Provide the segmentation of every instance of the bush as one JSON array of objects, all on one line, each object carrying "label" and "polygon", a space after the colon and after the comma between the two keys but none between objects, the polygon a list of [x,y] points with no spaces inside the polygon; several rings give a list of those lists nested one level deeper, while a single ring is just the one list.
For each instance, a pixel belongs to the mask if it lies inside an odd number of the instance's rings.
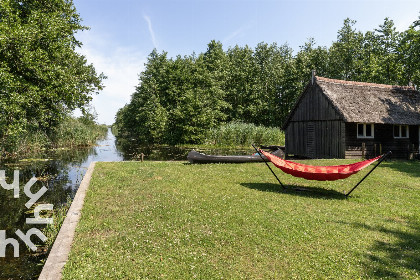
[{"label": "bush", "polygon": [[206,140],[206,144],[214,145],[219,146],[250,146],[251,144],[255,144],[259,145],[263,144],[268,145],[284,145],[284,133],[278,128],[259,126],[252,124],[243,123],[239,122],[232,122],[230,123],[221,125],[221,126],[215,129],[211,129]]}]

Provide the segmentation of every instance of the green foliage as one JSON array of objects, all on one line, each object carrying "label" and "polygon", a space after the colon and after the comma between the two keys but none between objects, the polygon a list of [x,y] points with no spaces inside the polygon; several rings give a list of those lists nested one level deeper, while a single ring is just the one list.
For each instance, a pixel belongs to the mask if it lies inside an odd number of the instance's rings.
[{"label": "green foliage", "polygon": [[262,126],[258,126],[253,124],[249,124],[236,122],[232,122],[213,129],[211,129],[206,140],[206,144],[226,147],[227,146],[251,146],[251,144],[255,144],[260,145],[260,144],[269,145],[284,145],[285,142],[284,137],[284,133],[278,128],[270,128]]},{"label": "green foliage", "polygon": [[415,21],[406,31],[401,34],[401,39],[398,45],[398,60],[402,63],[403,67],[403,75],[402,79],[407,83],[410,81],[417,85],[420,85],[420,15],[419,20]]},{"label": "green foliage", "polygon": [[96,110],[91,106],[86,106],[82,111],[82,116],[78,117],[78,120],[84,124],[88,126],[92,126],[96,124],[97,116]]},{"label": "green foliage", "polygon": [[99,125],[95,123],[86,124],[86,121],[80,118],[66,117],[60,123],[49,135],[39,130],[24,134],[20,137],[19,137],[15,143],[9,143],[9,149],[0,155],[0,159],[5,158],[18,158],[30,155],[46,149],[57,148],[69,148],[79,146],[87,146],[94,145],[98,139],[105,136],[108,129],[106,125]]},{"label": "green foliage", "polygon": [[353,80],[358,78],[358,76],[362,70],[362,66],[361,62],[363,57],[363,34],[354,28],[356,21],[355,21],[348,18],[344,20],[344,25],[338,32],[337,41],[333,43],[329,50],[330,54],[330,60],[331,65],[330,72],[336,78],[346,80]]},{"label": "green foliage", "polygon": [[92,65],[88,65],[84,56],[79,54],[74,50],[82,44],[75,39],[75,33],[86,28],[80,24],[81,20],[74,7],[72,0],[42,0],[38,1],[28,0],[19,1],[15,0],[1,0],[0,5],[0,127],[0,145],[3,150],[9,150],[24,135],[36,131],[50,134],[73,109],[85,107],[91,99],[91,95],[102,88],[101,80],[105,77],[96,73]]},{"label": "green foliage", "polygon": [[51,137],[52,141],[52,146],[57,147],[66,147],[85,146],[89,146],[95,144],[98,138],[105,136],[108,129],[106,125],[86,124],[79,119],[72,118],[68,117],[60,123],[58,127],[55,128],[53,136]]},{"label": "green foliage", "polygon": [[[204,143],[208,131],[227,121],[241,121],[251,123],[278,126],[283,116],[279,113],[280,109],[281,89],[279,81],[283,76],[291,59],[291,49],[286,46],[269,45],[262,43],[257,46],[255,52],[247,47],[241,48],[237,46],[224,53],[221,43],[213,41],[209,43],[207,51],[197,57],[193,55],[184,57],[179,56],[174,59],[168,59],[164,51],[161,55],[155,50],[150,54],[146,69],[140,76],[140,83],[132,97],[132,101],[118,112],[114,126],[117,130],[120,137],[132,138],[145,143],[189,144]],[[295,100],[282,98],[283,102],[292,102]],[[240,67],[245,64],[247,71]]]},{"label": "green foliage", "polygon": [[374,53],[379,58],[377,61],[377,72],[374,80],[380,83],[391,84],[396,84],[401,80],[402,68],[402,64],[398,60],[398,44],[400,40],[400,33],[396,31],[393,21],[388,18],[385,18],[384,23],[378,27],[380,29],[375,29],[376,39],[378,43]]},{"label": "green foliage", "polygon": [[[136,139],[141,142],[152,143],[168,143],[172,144],[183,143],[196,143],[204,141],[205,132],[225,119],[223,109],[227,106],[224,100],[224,92],[220,87],[219,82],[222,69],[215,71],[218,66],[214,63],[213,52],[220,52],[221,46],[210,47],[207,53],[196,58],[192,56],[183,58],[167,59],[166,53],[160,54],[155,50],[150,54],[146,69],[140,76],[140,83],[132,97],[132,101],[118,112],[115,125],[119,135]],[[212,69],[210,72],[207,68]],[[215,50],[212,48],[220,48]]]},{"label": "green foliage", "polygon": [[[368,170],[343,180],[329,182],[309,181],[275,171],[289,189],[283,191],[264,163],[195,165],[182,162],[149,162],[97,163],[89,188],[68,261],[63,269],[63,279],[418,279],[420,268],[420,207],[419,162],[388,161],[381,164],[352,194],[348,200],[344,198],[343,191],[356,184]],[[347,164],[350,160],[311,160],[311,164],[322,165]]]},{"label": "green foliage", "polygon": [[[203,143],[209,130],[216,131],[220,125],[231,122],[240,122],[271,127],[280,127],[292,109],[298,97],[311,77],[311,70],[316,70],[317,75],[331,78],[378,83],[408,85],[409,81],[420,85],[420,19],[416,21],[404,32],[397,32],[393,21],[388,18],[377,29],[363,33],[355,28],[356,21],[347,18],[337,33],[337,39],[329,48],[316,45],[315,40],[311,37],[294,56],[291,47],[283,45],[260,43],[254,48],[235,46],[224,51],[221,42],[211,41],[205,53],[183,57],[169,58],[165,52],[160,54],[155,50],[150,54],[145,71],[141,73],[136,91],[132,96],[131,102],[118,112],[114,126],[118,131],[119,137],[134,139],[144,143],[186,144],[198,144]],[[233,138],[226,134],[227,139]]]}]

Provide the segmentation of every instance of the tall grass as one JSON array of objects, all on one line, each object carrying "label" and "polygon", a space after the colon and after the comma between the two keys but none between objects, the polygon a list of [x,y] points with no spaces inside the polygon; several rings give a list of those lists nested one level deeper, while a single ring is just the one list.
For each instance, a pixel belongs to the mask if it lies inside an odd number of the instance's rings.
[{"label": "tall grass", "polygon": [[210,130],[208,136],[206,140],[206,144],[210,145],[235,147],[242,146],[249,146],[254,143],[258,145],[262,144],[269,145],[284,145],[285,141],[284,134],[279,128],[275,128],[256,125],[238,122],[233,122],[226,124],[220,126],[220,127]]},{"label": "tall grass", "polygon": [[82,119],[78,118],[68,117],[56,128],[52,132],[48,134],[46,132],[38,130],[36,131],[28,131],[21,134],[20,136],[5,142],[0,141],[0,159],[14,158],[18,158],[35,155],[42,152],[47,149],[56,148],[64,148],[86,146],[94,145],[99,138],[106,136],[107,130],[107,125],[99,125],[93,122],[88,123]]},{"label": "tall grass", "polygon": [[29,154],[35,151],[40,151],[44,149],[51,144],[51,140],[45,132],[41,131],[36,131],[28,133],[20,138],[17,142],[9,146],[5,153],[7,155],[8,155],[7,151],[10,151],[10,155],[16,156]]},{"label": "tall grass", "polygon": [[81,146],[89,146],[95,144],[98,138],[105,136],[107,131],[107,125],[99,125],[92,123],[87,124],[79,119],[72,118],[68,118],[58,126],[58,127],[53,138],[52,137],[54,147],[65,147],[72,146],[70,147]]}]

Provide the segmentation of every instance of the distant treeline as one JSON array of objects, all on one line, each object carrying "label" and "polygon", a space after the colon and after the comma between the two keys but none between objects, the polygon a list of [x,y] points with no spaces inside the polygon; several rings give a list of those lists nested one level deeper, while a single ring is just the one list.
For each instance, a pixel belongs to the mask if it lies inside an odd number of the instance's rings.
[{"label": "distant treeline", "polygon": [[355,21],[346,19],[342,28],[338,31],[337,40],[329,47],[316,46],[314,39],[309,39],[295,54],[287,44],[282,45],[261,43],[254,48],[235,46],[224,51],[220,42],[211,41],[205,53],[173,58],[168,58],[166,52],[159,53],[155,50],[149,55],[145,70],[140,74],[139,83],[131,99],[130,103],[118,111],[115,124],[120,136],[134,138],[142,142],[175,144],[184,143],[203,143],[209,130],[222,124],[234,121],[274,127],[280,127],[290,111],[297,98],[310,79],[312,69],[316,70],[317,75],[331,78],[389,84],[407,85],[411,82],[420,85],[420,19],[416,21],[404,32],[397,32],[392,20],[387,18],[377,29],[363,33],[355,29]]}]

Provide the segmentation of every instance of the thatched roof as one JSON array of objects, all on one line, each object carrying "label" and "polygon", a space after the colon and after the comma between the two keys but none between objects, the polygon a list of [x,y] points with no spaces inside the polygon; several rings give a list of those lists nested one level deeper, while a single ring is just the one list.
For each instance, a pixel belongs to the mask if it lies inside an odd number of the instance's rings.
[{"label": "thatched roof", "polygon": [[320,86],[326,96],[331,102],[339,114],[343,116],[345,122],[379,123],[409,125],[420,125],[420,93],[413,87],[407,87],[368,83],[338,80],[321,77],[316,76],[314,82]]}]

